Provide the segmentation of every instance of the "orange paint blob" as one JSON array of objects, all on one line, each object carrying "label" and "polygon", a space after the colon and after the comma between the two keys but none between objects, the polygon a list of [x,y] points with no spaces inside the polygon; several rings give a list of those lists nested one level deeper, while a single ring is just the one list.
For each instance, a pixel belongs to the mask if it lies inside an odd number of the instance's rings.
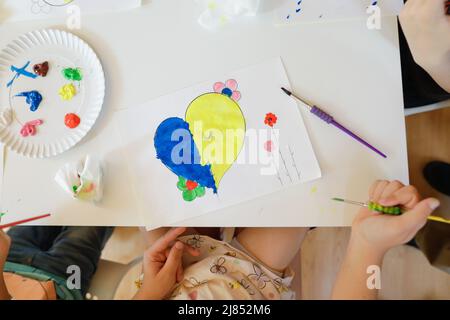
[{"label": "orange paint blob", "polygon": [[77,128],[81,121],[80,119],[77,115],[73,113],[68,113],[70,114],[66,114],[64,122],[67,127],[72,129]]}]

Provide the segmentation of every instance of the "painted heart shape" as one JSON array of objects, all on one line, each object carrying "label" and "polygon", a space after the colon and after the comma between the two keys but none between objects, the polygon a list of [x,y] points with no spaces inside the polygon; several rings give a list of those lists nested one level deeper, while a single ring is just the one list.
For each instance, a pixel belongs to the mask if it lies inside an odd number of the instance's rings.
[{"label": "painted heart shape", "polygon": [[194,99],[189,105],[186,111],[185,120],[175,117],[166,119],[160,124],[155,133],[154,142],[157,158],[179,178],[177,188],[182,191],[184,200],[189,201],[205,195],[205,188],[213,189],[213,193],[217,193],[221,181],[225,174],[235,162],[244,144],[246,127],[245,118],[237,102],[241,95],[237,88],[237,81],[229,80],[225,83],[215,83],[214,92],[203,94]]}]

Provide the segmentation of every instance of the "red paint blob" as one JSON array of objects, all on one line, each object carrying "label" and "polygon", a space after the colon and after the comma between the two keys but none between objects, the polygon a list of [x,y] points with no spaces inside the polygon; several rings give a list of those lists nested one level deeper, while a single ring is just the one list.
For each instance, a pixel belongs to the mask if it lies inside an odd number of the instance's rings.
[{"label": "red paint blob", "polygon": [[77,115],[73,113],[68,113],[70,114],[66,114],[64,122],[67,127],[72,129],[77,128],[81,121],[80,119]]},{"label": "red paint blob", "polygon": [[198,184],[198,183],[194,181],[189,180],[186,182],[186,186],[188,190],[193,190],[197,188]]}]

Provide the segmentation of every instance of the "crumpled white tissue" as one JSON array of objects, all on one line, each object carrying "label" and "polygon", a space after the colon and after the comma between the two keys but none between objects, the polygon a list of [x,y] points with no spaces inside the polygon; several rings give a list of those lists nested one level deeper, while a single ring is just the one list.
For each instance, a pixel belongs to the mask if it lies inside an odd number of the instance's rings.
[{"label": "crumpled white tissue", "polygon": [[55,180],[63,189],[63,190],[74,198],[80,200],[94,202],[99,202],[103,196],[103,185],[102,181],[103,175],[101,164],[99,160],[89,155],[83,159],[75,163],[67,163],[56,173]]},{"label": "crumpled white tissue", "polygon": [[227,23],[237,17],[244,16],[254,16],[257,12],[260,4],[260,0],[196,0],[204,10],[198,20],[199,24],[205,28],[210,29],[214,29]]}]

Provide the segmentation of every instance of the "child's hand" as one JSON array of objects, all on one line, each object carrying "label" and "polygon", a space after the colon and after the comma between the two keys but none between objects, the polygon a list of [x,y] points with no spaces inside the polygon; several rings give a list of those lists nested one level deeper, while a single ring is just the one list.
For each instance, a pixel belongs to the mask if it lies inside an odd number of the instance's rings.
[{"label": "child's hand", "polygon": [[420,202],[420,197],[416,189],[411,186],[405,186],[401,183],[397,181],[376,181],[369,190],[369,199],[384,206],[402,206],[406,211],[400,216],[390,216],[374,212],[366,208],[362,208],[352,224],[352,242],[356,243],[381,254],[393,247],[409,242],[424,225],[427,221],[427,217],[439,206],[439,201],[431,197]]},{"label": "child's hand", "polygon": [[408,0],[400,15],[400,22],[415,61],[430,74],[439,85],[450,93],[450,58],[450,16],[445,14],[444,4],[444,0]]},{"label": "child's hand", "polygon": [[1,230],[0,231],[0,272],[2,272],[2,271],[8,255],[11,242],[11,240],[9,236]]},{"label": "child's hand", "polygon": [[182,281],[183,275],[182,257],[185,250],[195,256],[199,254],[197,250],[176,240],[179,236],[185,232],[186,228],[175,228],[170,230],[145,252],[143,260],[144,278],[143,283],[138,293],[136,294],[135,299],[156,300],[161,300],[168,296],[176,283]]}]

